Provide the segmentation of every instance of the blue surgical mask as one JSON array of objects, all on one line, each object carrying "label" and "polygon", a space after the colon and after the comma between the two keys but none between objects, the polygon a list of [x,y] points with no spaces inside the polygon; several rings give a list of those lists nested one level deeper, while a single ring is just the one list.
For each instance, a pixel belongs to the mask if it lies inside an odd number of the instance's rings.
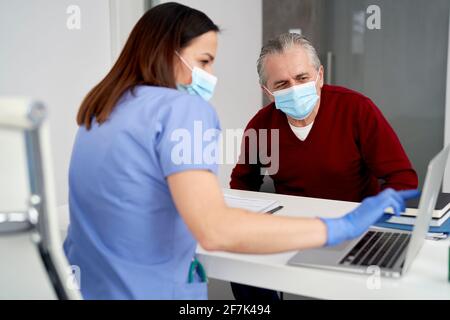
[{"label": "blue surgical mask", "polygon": [[213,95],[214,91],[217,81],[217,77],[207,72],[202,69],[197,67],[192,67],[177,51],[176,54],[180,59],[192,72],[192,80],[191,84],[185,85],[181,84],[177,84],[177,89],[188,93],[192,95],[197,95],[203,98],[204,100],[209,101]]},{"label": "blue surgical mask", "polygon": [[315,81],[310,82],[274,92],[273,93],[266,88],[264,88],[274,96],[276,108],[280,110],[289,116],[297,120],[304,120],[312,113],[319,98],[316,87],[317,80],[319,79],[319,74]]}]

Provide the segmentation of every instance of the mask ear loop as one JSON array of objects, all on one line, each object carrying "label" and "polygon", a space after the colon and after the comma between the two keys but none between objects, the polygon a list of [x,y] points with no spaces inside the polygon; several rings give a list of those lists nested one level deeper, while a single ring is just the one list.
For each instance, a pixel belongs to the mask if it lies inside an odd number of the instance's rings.
[{"label": "mask ear loop", "polygon": [[175,52],[175,53],[186,66],[192,71],[193,71],[193,69],[187,61],[176,51]]},{"label": "mask ear loop", "polygon": [[262,89],[263,87],[270,95],[274,96],[274,95],[266,86],[262,85]]},{"label": "mask ear loop", "polygon": [[315,81],[316,85],[317,84],[317,80],[318,81],[320,77],[319,78],[320,74],[320,67]]}]

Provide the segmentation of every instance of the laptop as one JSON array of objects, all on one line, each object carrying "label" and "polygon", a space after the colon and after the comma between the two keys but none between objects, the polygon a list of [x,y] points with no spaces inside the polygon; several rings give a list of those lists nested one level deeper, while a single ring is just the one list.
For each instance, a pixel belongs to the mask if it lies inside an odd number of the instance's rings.
[{"label": "laptop", "polygon": [[421,248],[424,242],[440,190],[445,168],[448,160],[450,145],[433,158],[429,164],[419,204],[418,213],[412,232],[390,229],[370,228],[360,237],[336,246],[300,251],[288,261],[289,265],[358,273],[373,273],[373,266],[378,266],[381,276],[397,278],[401,277],[408,269]]}]

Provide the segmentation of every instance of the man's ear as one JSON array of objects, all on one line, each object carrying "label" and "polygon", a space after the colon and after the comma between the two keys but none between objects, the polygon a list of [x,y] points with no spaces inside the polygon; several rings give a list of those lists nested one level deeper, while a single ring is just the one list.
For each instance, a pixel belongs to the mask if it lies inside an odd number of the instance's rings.
[{"label": "man's ear", "polygon": [[261,85],[261,88],[267,98],[272,102],[274,102],[274,98],[272,94],[267,90],[269,89],[264,88],[266,87]]},{"label": "man's ear", "polygon": [[322,88],[324,84],[324,69],[323,65],[321,65],[319,70],[321,82],[320,80],[320,88]]}]

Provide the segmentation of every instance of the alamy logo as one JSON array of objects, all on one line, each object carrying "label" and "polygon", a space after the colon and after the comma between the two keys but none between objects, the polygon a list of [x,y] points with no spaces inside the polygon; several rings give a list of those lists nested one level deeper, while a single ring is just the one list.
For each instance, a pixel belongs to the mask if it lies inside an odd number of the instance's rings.
[{"label": "alamy logo", "polygon": [[66,26],[68,30],[80,30],[81,28],[81,10],[79,6],[77,5],[69,5],[66,10],[66,14],[68,15],[66,23]]},{"label": "alamy logo", "polygon": [[211,128],[205,130],[202,121],[194,121],[193,131],[183,128],[177,128],[171,132],[170,139],[173,144],[170,155],[172,163],[176,165],[189,164],[205,164],[209,165],[214,164],[226,164],[233,165],[237,163],[242,164],[259,164],[261,167],[261,174],[268,175],[272,175],[277,173],[279,168],[279,129],[273,129],[269,130],[263,129],[258,130],[252,129],[245,130],[241,129],[227,129],[223,131]]},{"label": "alamy logo", "polygon": [[70,265],[67,271],[66,286],[66,287],[71,290],[77,290],[79,291],[81,287],[81,270],[79,266],[75,265]]},{"label": "alamy logo", "polygon": [[377,5],[371,5],[367,8],[366,12],[368,15],[366,22],[367,29],[372,30],[380,30],[381,28],[381,10],[379,6]]},{"label": "alamy logo", "polygon": [[377,290],[381,289],[381,271],[379,267],[374,265],[367,267],[366,273],[370,274],[366,282],[366,285],[369,290]]}]

